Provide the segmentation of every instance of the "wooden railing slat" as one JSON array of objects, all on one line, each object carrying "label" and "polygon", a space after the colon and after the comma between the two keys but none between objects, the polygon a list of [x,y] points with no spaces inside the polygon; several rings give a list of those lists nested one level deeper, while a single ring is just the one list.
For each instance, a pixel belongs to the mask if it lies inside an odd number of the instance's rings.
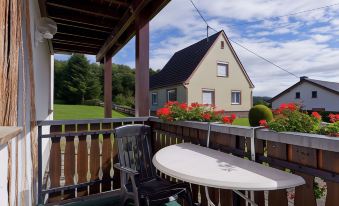
[{"label": "wooden railing slat", "polygon": [[[90,161],[90,166],[91,180],[98,180],[99,178],[99,174],[101,166],[100,163],[100,144],[99,135],[91,135],[91,142]],[[96,184],[90,186],[90,194],[93,194],[100,193],[100,183],[96,183]],[[90,130],[96,131],[94,130],[100,130],[100,124],[90,124]]]},{"label": "wooden railing slat", "polygon": [[[321,159],[321,163],[320,168],[323,169],[334,172],[339,173],[339,153],[335,152],[325,151],[319,151],[319,156]],[[326,181],[327,191],[326,202],[325,206],[338,206],[339,204],[339,183],[337,183]]]},{"label": "wooden railing slat", "polygon": [[[116,181],[112,182],[104,183],[102,185],[102,192],[109,191],[112,189],[112,185],[119,185],[120,188],[120,181],[119,177],[120,177],[119,173],[115,173],[112,162],[113,160],[113,146],[114,142],[113,135],[108,134],[104,134],[106,135],[103,135],[102,150],[102,163],[103,179],[110,179],[111,177],[116,178]],[[112,124],[110,123],[106,123],[102,124],[102,129],[112,129]]]},{"label": "wooden railing slat", "polygon": [[[77,169],[78,169],[77,174],[78,172],[79,183],[83,183],[87,182],[87,173],[89,168],[88,161],[88,152],[87,147],[86,136],[81,136],[77,137],[79,138],[78,152],[77,159],[78,164]],[[77,191],[77,196],[79,197],[83,196],[88,195],[88,191],[87,187],[85,188],[78,188]],[[78,124],[77,127],[77,131],[88,131],[88,124]]]},{"label": "wooden railing slat", "polygon": [[[50,185],[51,188],[58,187],[60,186],[61,165],[60,141],[60,136],[59,138],[55,138],[51,140],[52,142],[50,154],[50,159],[54,162],[50,162],[49,165]],[[49,194],[48,202],[52,203],[53,202],[57,202],[61,200],[61,195],[60,191],[55,193]],[[63,126],[60,125],[56,126],[51,126],[50,129],[50,133],[55,133],[60,132],[62,131],[62,127]]]},{"label": "wooden railing slat", "polygon": [[[72,185],[74,184],[75,166],[75,159],[74,136],[70,136],[66,137],[66,144],[64,158],[65,158],[64,165],[65,185]],[[75,190],[67,190],[69,191],[64,191],[64,198],[62,199],[70,199],[75,197]],[[65,132],[72,132],[76,131],[76,125],[65,125]]]},{"label": "wooden railing slat", "polygon": [[[314,176],[298,172],[294,173],[304,178],[306,182],[306,184],[301,186],[296,187],[295,192],[295,196],[294,205],[297,206],[315,206],[317,205],[316,200],[314,193],[313,187],[314,183]],[[309,166],[316,168],[317,166],[317,153],[316,149],[309,148],[298,146],[293,145],[289,145],[288,148],[288,159],[289,161],[298,163],[302,165]]]},{"label": "wooden railing slat", "polygon": [[[287,160],[287,145],[282,143],[278,143],[269,141],[267,141],[267,156],[277,158],[283,160]],[[286,190],[277,190],[273,191],[269,191],[268,196],[268,200],[269,204],[280,206],[286,206],[288,205],[287,192]],[[274,168],[281,169],[285,169],[283,168],[276,167]]]}]

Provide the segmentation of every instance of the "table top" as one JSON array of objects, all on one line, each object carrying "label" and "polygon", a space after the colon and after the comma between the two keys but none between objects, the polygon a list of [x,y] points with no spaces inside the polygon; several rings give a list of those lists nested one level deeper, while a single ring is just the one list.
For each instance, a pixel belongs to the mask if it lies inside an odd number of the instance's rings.
[{"label": "table top", "polygon": [[264,190],[273,190],[289,188],[305,184],[305,182],[303,178],[299,176],[276,169],[251,161],[215,150],[200,146],[188,143],[180,143],[182,144],[173,145],[166,147],[158,151],[154,156],[152,161],[155,167],[160,171],[165,174],[184,181],[200,185],[211,187],[224,189],[241,190],[261,191]]}]

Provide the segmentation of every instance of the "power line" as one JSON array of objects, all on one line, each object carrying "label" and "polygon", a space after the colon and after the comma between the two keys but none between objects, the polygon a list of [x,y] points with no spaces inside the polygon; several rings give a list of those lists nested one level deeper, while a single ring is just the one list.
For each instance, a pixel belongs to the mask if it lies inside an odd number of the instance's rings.
[{"label": "power line", "polygon": [[253,24],[268,20],[277,19],[284,17],[286,17],[298,15],[304,13],[312,12],[318,10],[320,10],[336,6],[339,6],[339,3],[335,3],[335,4],[328,5],[320,7],[309,9],[287,14],[279,16],[269,17],[253,21],[250,21],[236,24],[234,23],[229,24],[229,25],[234,26],[245,25],[249,24]]},{"label": "power line", "polygon": [[[276,64],[270,60],[260,55],[244,46],[239,43],[235,41],[230,38],[228,38],[230,41],[236,44],[242,48],[256,56],[261,59],[271,64],[281,70],[297,78],[299,78],[298,76],[291,72],[290,72],[287,70]],[[207,34],[209,28],[216,32],[218,32],[217,30],[209,26],[208,22],[205,19],[202,15],[201,13],[192,0],[190,0],[190,1],[196,10],[207,26]]]}]

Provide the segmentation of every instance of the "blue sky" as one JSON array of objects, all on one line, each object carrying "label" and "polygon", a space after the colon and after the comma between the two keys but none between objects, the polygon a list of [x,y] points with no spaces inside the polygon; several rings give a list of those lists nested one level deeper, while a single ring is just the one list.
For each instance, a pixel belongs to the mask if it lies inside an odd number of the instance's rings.
[{"label": "blue sky", "polygon": [[[211,26],[217,30],[223,29],[230,38],[272,61],[278,65],[294,73],[298,76],[306,76],[316,79],[339,82],[339,5],[339,0],[260,0],[215,0],[211,1],[201,0],[193,0]],[[150,22],[150,67],[157,69],[161,69],[175,51],[179,50],[201,39],[206,37],[206,26],[194,9],[189,0],[173,0]],[[280,70],[234,44],[235,49],[250,77],[255,84],[254,95],[273,96],[295,83],[298,79]],[[113,63],[124,64],[134,67],[135,54],[134,49],[135,42],[133,38],[113,59]],[[288,14],[335,4],[337,5],[326,8],[287,17],[273,18]],[[56,59],[68,59],[66,55],[55,55]],[[87,56],[91,61],[95,61],[95,56]]]}]

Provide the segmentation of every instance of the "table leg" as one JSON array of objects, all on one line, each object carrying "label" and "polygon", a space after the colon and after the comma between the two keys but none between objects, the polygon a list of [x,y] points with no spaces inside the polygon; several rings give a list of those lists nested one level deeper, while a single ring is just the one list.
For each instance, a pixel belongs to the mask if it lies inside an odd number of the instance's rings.
[{"label": "table leg", "polygon": [[205,190],[206,198],[208,202],[208,206],[215,206],[215,205],[212,201],[209,196],[208,187],[205,187]]},{"label": "table leg", "polygon": [[233,191],[248,202],[253,206],[258,206],[252,199],[251,201],[252,197],[250,200],[247,196],[246,198],[246,195],[245,195],[239,191],[237,190],[233,190]]}]

